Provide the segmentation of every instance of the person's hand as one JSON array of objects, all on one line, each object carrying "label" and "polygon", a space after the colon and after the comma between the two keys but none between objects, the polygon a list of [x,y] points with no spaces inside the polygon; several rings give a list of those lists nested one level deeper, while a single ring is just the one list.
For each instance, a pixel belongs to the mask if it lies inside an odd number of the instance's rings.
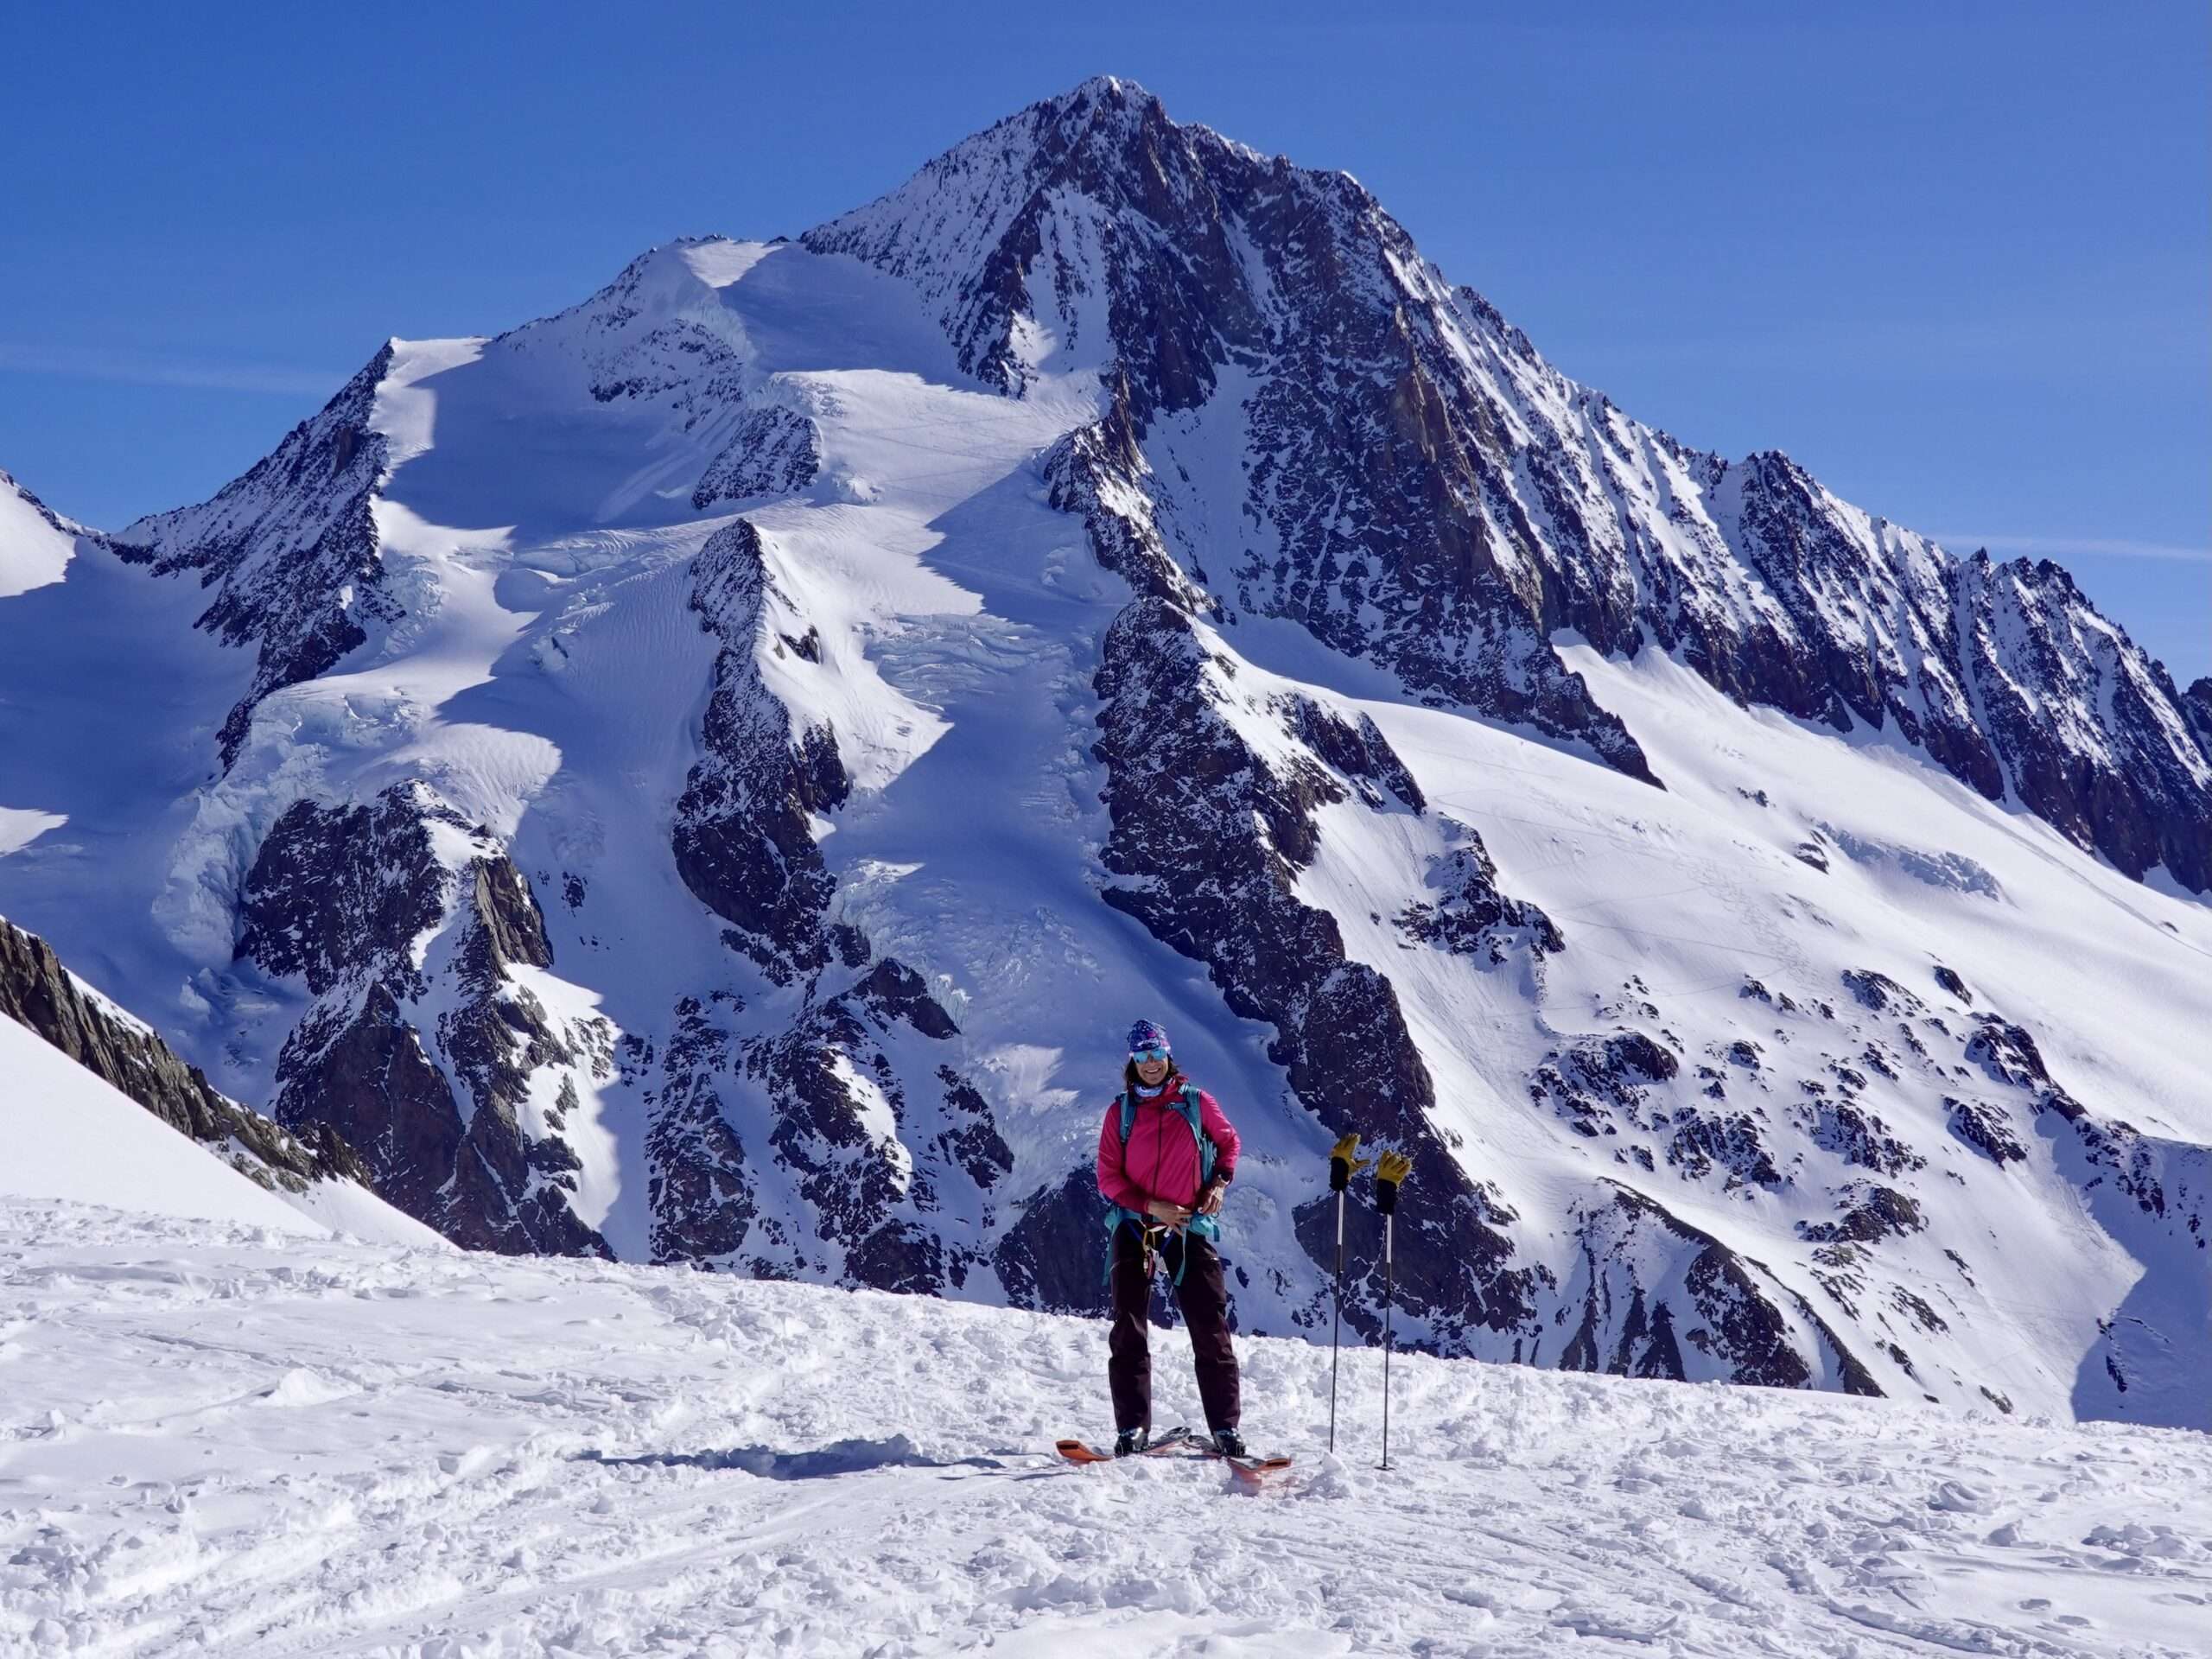
[{"label": "person's hand", "polygon": [[1187,1223],[1192,1213],[1192,1210],[1162,1199],[1153,1199],[1147,1206],[1148,1214],[1155,1219],[1173,1228],[1180,1228]]},{"label": "person's hand", "polygon": [[1226,1188],[1217,1184],[1208,1187],[1203,1195],[1198,1208],[1197,1213],[1207,1216],[1214,1216],[1219,1214],[1222,1209]]}]

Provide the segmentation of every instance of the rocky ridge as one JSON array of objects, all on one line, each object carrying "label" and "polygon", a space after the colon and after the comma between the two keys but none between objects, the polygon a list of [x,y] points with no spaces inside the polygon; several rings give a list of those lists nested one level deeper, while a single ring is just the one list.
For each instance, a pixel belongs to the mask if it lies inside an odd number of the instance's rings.
[{"label": "rocky ridge", "polygon": [[265,1188],[301,1194],[318,1182],[340,1181],[372,1186],[372,1177],[346,1141],[327,1125],[313,1123],[296,1135],[215,1090],[200,1069],[181,1059],[153,1030],[69,973],[41,938],[0,918],[0,1014],[10,1017],[146,1109],[149,1112]]},{"label": "rocky ridge", "polygon": [[371,802],[328,806],[304,798],[288,808],[259,847],[241,896],[238,958],[274,979],[299,981],[312,999],[276,1061],[275,1117],[291,1129],[326,1125],[358,1149],[380,1196],[467,1248],[609,1255],[603,1238],[573,1208],[577,1159],[563,1132],[579,1103],[578,1080],[611,1072],[613,1036],[601,1019],[560,1017],[517,971],[551,966],[544,925],[529,883],[494,836],[468,823],[424,781],[391,785]]},{"label": "rocky ridge", "polygon": [[[1639,749],[1557,658],[1551,636],[1570,629],[1604,652],[1673,652],[1729,696],[1845,730],[1885,728],[1988,798],[2014,800],[2134,876],[2160,863],[2192,892],[2212,887],[2212,758],[2201,709],[2050,563],[1954,559],[1918,535],[1844,504],[1778,452],[1734,461],[1691,449],[1560,375],[1477,293],[1448,284],[1370,195],[1346,175],[1309,172],[1168,118],[1159,100],[1131,84],[1103,78],[1011,118],[933,161],[901,189],[807,234],[807,246],[861,257],[915,284],[972,372],[1017,393],[1049,362],[1096,362],[1115,377],[1109,419],[1080,448],[1090,480],[1055,487],[1081,503],[1119,497],[1125,519],[1151,520],[1178,556],[1150,580],[1190,579],[1230,612],[1292,619],[1339,652],[1385,663],[1415,692],[1580,742],[1623,771],[1649,775]],[[1128,532],[1095,533],[1103,557],[1128,575]]]}]

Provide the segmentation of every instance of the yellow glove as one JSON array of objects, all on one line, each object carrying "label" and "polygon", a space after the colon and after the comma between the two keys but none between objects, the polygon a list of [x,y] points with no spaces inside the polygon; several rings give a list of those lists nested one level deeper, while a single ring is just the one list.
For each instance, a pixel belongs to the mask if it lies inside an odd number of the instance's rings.
[{"label": "yellow glove", "polygon": [[1376,1205],[1378,1211],[1386,1216],[1395,1213],[1400,1185],[1410,1172],[1411,1161],[1409,1156],[1395,1152],[1389,1152],[1381,1156],[1376,1171]]},{"label": "yellow glove", "polygon": [[1332,1191],[1343,1192],[1348,1185],[1352,1174],[1368,1168],[1371,1160],[1357,1160],[1357,1152],[1360,1136],[1355,1133],[1344,1135],[1331,1150],[1331,1187]]}]

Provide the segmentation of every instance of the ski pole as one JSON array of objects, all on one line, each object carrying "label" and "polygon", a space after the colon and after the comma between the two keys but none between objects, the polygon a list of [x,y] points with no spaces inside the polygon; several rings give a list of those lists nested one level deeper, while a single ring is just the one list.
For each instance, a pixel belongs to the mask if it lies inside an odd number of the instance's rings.
[{"label": "ski pole", "polygon": [[1389,1452],[1390,1395],[1389,1372],[1394,1341],[1393,1316],[1394,1263],[1394,1221],[1400,1185],[1410,1170],[1411,1158],[1393,1151],[1383,1154],[1377,1164],[1376,1178],[1376,1206],[1384,1223],[1384,1280],[1385,1347],[1384,1353],[1382,1469],[1389,1470]]},{"label": "ski pole", "polygon": [[1344,1135],[1331,1151],[1330,1182],[1337,1198],[1334,1274],[1334,1318],[1332,1322],[1329,1450],[1333,1452],[1336,1422],[1339,1344],[1343,1299],[1346,1197],[1352,1173],[1367,1166],[1355,1161],[1359,1135],[1355,1133]]}]

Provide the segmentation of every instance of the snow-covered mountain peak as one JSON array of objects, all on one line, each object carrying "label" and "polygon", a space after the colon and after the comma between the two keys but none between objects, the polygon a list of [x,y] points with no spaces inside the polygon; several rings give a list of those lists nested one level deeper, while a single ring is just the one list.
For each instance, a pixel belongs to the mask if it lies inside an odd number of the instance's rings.
[{"label": "snow-covered mountain peak", "polygon": [[[1325,1323],[1330,1219],[1310,1178],[1338,1135],[1387,1138],[1419,1159],[1423,1208],[1405,1218],[1404,1331],[1440,1350],[1582,1366],[2196,1421],[2182,1377],[2203,1358],[2204,1058],[2139,1035],[2203,1021],[2212,861],[2212,683],[2183,696],[2067,582],[2028,566],[1966,561],[1837,497],[1779,451],[1728,461],[1665,435],[1557,372],[1478,295],[1448,284],[1356,181],[1262,157],[1102,79],[958,144],[890,194],[792,243],[678,242],[647,252],[580,305],[498,335],[391,344],[325,409],[212,502],[148,519],[0,608],[0,808],[17,810],[0,892],[242,1098],[363,1147],[385,1195],[457,1239],[1083,1309],[1097,1300],[1100,1198],[1086,1168],[1128,1017],[1164,1016],[1188,1065],[1239,1113],[1240,1317],[1274,1332]],[[165,713],[38,696],[41,683],[105,683],[85,640],[160,668]],[[68,850],[108,833],[101,883]],[[122,796],[79,756],[118,756]],[[1371,1278],[1347,1317],[1372,1328]]]},{"label": "snow-covered mountain peak", "polygon": [[[1238,305],[1247,284],[1235,275],[1234,219],[1256,204],[1224,200],[1222,189],[1264,175],[1279,200],[1348,192],[1360,211],[1373,205],[1349,180],[1273,164],[1202,126],[1173,123],[1158,99],[1134,84],[1102,76],[1034,105],[956,145],[886,196],[809,232],[801,240],[815,251],[850,253],[910,283],[944,327],[965,369],[988,383],[1017,393],[1041,374],[1135,360],[1135,310],[1168,308],[1154,321],[1177,336],[1160,344],[1172,376],[1178,362],[1211,390],[1210,365],[1223,354],[1207,320],[1193,314],[1185,296],[1192,281],[1211,281],[1221,305]],[[1146,296],[1140,276],[1171,251],[1188,265],[1180,280]],[[1170,401],[1194,401],[1196,385],[1166,392]],[[1148,397],[1157,377],[1138,376]]]}]

